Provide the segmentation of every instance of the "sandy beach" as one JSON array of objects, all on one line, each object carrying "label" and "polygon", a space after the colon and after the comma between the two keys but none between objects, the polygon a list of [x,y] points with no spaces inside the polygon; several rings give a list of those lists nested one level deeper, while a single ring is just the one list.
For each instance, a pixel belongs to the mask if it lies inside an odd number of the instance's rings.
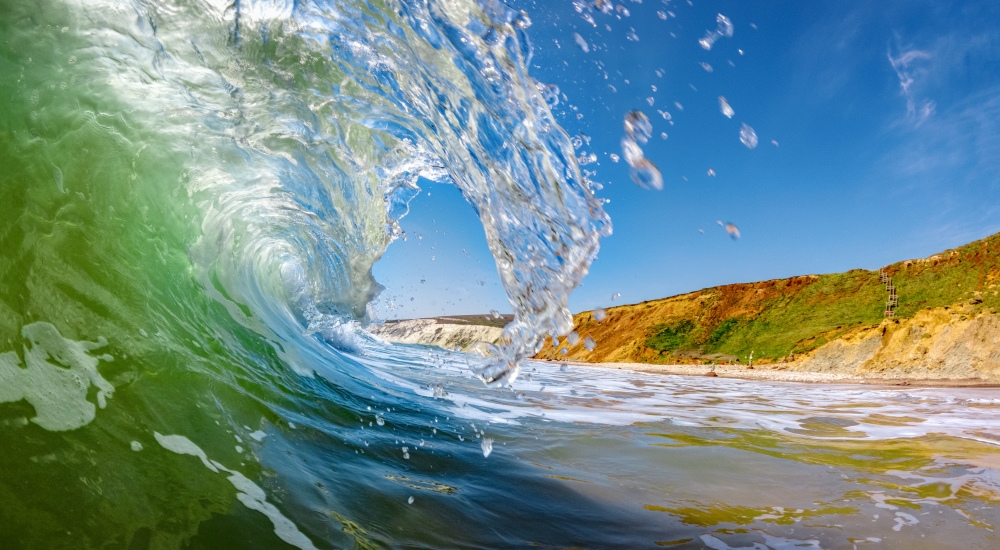
[{"label": "sandy beach", "polygon": [[744,365],[677,365],[634,363],[593,363],[574,361],[556,361],[546,360],[541,362],[597,368],[615,369],[658,374],[692,376],[712,376],[724,378],[779,382],[879,385],[885,386],[944,387],[967,387],[1000,388],[1000,383],[980,378],[917,378],[901,376],[864,376],[839,373],[828,373],[793,370],[797,365],[785,363],[768,364],[750,368]]}]

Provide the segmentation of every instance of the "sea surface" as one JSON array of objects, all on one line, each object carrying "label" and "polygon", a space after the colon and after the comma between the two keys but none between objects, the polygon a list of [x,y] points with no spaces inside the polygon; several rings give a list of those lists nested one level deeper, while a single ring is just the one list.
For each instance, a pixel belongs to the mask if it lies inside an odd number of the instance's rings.
[{"label": "sea surface", "polygon": [[[559,92],[529,76],[531,15],[491,1],[0,0],[0,549],[557,548],[997,548],[1000,394],[987,390],[937,390],[764,383],[558,366],[528,360],[547,335],[571,330],[567,298],[582,280],[612,225],[566,134],[552,116]],[[383,342],[364,332],[380,289],[371,268],[394,239],[406,238],[399,222],[425,179],[455,185],[477,213],[515,316],[500,341],[469,354]]]}]

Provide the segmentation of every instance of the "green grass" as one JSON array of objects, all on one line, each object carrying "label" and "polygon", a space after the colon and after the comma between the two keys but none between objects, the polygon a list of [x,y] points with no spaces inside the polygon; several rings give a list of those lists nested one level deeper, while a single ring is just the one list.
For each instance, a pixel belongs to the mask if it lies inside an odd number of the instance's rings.
[{"label": "green grass", "polygon": [[[768,296],[753,308],[758,313],[720,318],[712,315],[713,308],[721,303],[726,287],[704,290],[709,298],[695,316],[654,327],[645,343],[647,347],[660,351],[692,351],[732,355],[746,361],[752,350],[755,358],[778,359],[792,353],[808,352],[852,329],[863,326],[875,326],[882,322],[888,293],[875,271],[854,270],[842,273],[821,275],[806,283],[793,284],[791,280],[774,281],[764,294]],[[923,309],[960,305],[970,308],[970,314],[1000,309],[1000,297],[995,294],[1000,277],[1000,233],[957,249],[939,254],[937,260],[902,262],[888,267],[899,296],[896,318],[910,318]]]},{"label": "green grass", "polygon": [[646,346],[650,347],[659,351],[669,351],[689,349],[691,345],[691,333],[695,327],[695,323],[690,320],[686,319],[670,325],[657,325],[654,329],[659,331],[653,336],[646,340]]}]

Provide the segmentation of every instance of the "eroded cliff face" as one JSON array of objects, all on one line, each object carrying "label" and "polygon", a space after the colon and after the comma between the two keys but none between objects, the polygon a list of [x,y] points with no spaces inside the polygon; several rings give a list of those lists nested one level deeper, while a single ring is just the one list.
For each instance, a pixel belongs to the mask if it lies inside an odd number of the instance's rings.
[{"label": "eroded cliff face", "polygon": [[[535,356],[540,359],[672,365],[685,364],[747,364],[752,356],[755,367],[847,374],[874,377],[927,378],[980,378],[997,381],[1000,353],[997,329],[1000,307],[1000,233],[923,259],[901,261],[877,271],[858,269],[845,272],[720,286],[642,303],[609,307],[604,312],[581,312],[574,317],[575,333],[551,341]],[[597,345],[583,345],[592,339]]]},{"label": "eroded cliff face", "polygon": [[467,324],[457,324],[443,323],[434,319],[414,319],[369,326],[368,331],[373,334],[387,341],[399,343],[435,346],[451,350],[457,349],[466,350],[475,343],[481,341],[493,343],[501,336],[502,329],[498,327]]},{"label": "eroded cliff face", "polygon": [[864,327],[842,336],[787,364],[789,370],[842,373],[874,378],[903,378],[948,379],[977,378],[993,382],[1000,382],[1000,316],[986,312],[974,313],[971,306],[924,309],[908,319],[888,319],[876,327]]}]

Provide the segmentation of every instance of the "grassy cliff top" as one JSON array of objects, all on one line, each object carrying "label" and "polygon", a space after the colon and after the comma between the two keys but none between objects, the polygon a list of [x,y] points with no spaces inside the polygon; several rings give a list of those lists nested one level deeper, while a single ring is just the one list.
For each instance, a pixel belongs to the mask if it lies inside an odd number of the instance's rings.
[{"label": "grassy cliff top", "polygon": [[[672,363],[738,360],[746,362],[752,350],[755,360],[774,361],[789,355],[810,351],[856,327],[882,323],[889,294],[877,271],[857,269],[848,272],[718,286],[667,298],[606,309],[607,318],[598,323],[590,311],[575,315],[575,328],[581,339],[590,335],[598,344],[592,352],[579,343],[571,346],[564,337],[555,348],[550,341],[536,357],[547,359],[570,359],[594,362],[639,362]],[[1000,233],[981,240],[919,260],[909,260],[886,266],[885,273],[892,278],[898,297],[896,318],[910,318],[922,309],[972,304],[972,312],[995,311],[1000,305]]]}]

